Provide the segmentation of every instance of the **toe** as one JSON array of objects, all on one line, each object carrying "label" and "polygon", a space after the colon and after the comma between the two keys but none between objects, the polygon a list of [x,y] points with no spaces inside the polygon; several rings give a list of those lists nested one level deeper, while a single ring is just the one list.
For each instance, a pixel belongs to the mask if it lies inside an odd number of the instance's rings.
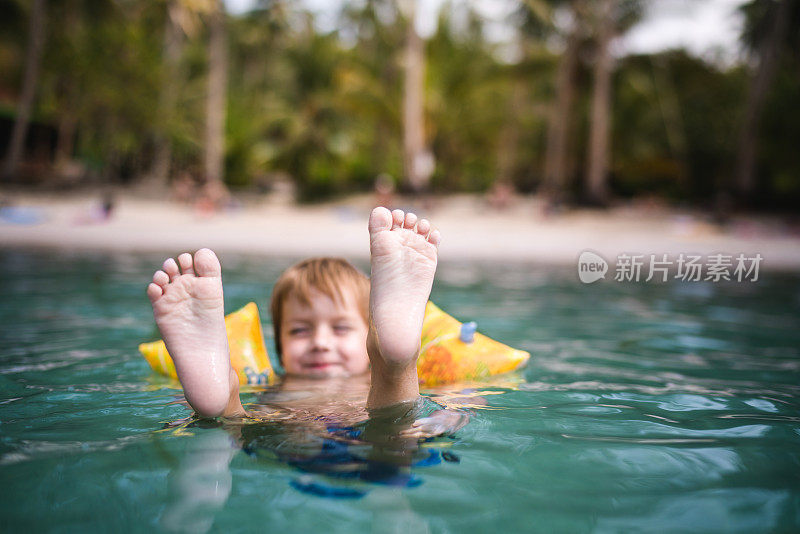
[{"label": "toe", "polygon": [[392,214],[386,207],[375,207],[372,212],[369,219],[368,228],[371,235],[379,231],[391,229],[392,223]]},{"label": "toe", "polygon": [[392,228],[402,227],[405,217],[405,213],[401,210],[397,209],[392,211]]},{"label": "toe", "polygon": [[421,219],[417,224],[417,232],[421,235],[427,237],[431,229],[430,222],[426,219]]},{"label": "toe", "polygon": [[162,288],[166,286],[169,282],[169,277],[163,270],[159,270],[154,273],[153,279],[153,283],[161,287]]},{"label": "toe", "polygon": [[417,217],[414,213],[408,212],[405,216],[403,227],[407,229],[413,229],[417,221]]},{"label": "toe", "polygon": [[163,290],[161,286],[154,283],[150,283],[147,288],[146,292],[151,302],[154,302],[163,295]]},{"label": "toe", "polygon": [[431,230],[429,237],[428,236],[428,241],[437,247],[440,245],[441,241],[441,233],[437,230],[433,230],[432,232]]},{"label": "toe", "polygon": [[193,262],[191,254],[187,253],[182,253],[178,258],[178,263],[180,267],[183,274],[187,274],[194,275]]},{"label": "toe", "polygon": [[203,277],[217,277],[221,276],[221,265],[216,255],[212,250],[205,248],[196,251],[194,258],[194,268],[196,275]]},{"label": "toe", "polygon": [[173,258],[168,258],[163,264],[162,269],[169,277],[170,280],[174,280],[177,276],[181,275],[177,264]]}]

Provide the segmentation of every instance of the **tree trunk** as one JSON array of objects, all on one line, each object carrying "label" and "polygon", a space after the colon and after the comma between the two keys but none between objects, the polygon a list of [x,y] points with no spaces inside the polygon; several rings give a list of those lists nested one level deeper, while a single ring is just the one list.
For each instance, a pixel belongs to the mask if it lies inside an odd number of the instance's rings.
[{"label": "tree trunk", "polygon": [[221,2],[217,0],[213,11],[209,16],[209,66],[206,116],[205,161],[204,169],[206,182],[222,185],[224,176],[224,133],[226,110],[227,58],[225,15]]},{"label": "tree trunk", "polygon": [[689,181],[686,133],[677,91],[670,72],[669,64],[663,55],[650,56],[654,84],[654,88],[660,111],[664,124],[667,141],[671,156],[679,162],[677,179],[680,188],[688,195],[694,194],[692,185]]},{"label": "tree trunk", "polygon": [[33,0],[30,16],[29,27],[29,40],[26,53],[23,82],[18,107],[11,138],[3,166],[2,173],[3,179],[8,180],[16,174],[18,166],[23,154],[24,146],[29,126],[32,107],[38,82],[39,73],[46,32],[46,9],[45,0]]},{"label": "tree trunk", "polygon": [[555,103],[551,106],[548,121],[547,141],[546,145],[544,177],[542,191],[550,201],[558,202],[563,195],[567,185],[567,164],[571,115],[571,111],[576,90],[576,74],[580,36],[580,24],[578,11],[575,7],[576,2],[572,2],[573,25],[569,32],[565,49],[559,62],[555,87]]},{"label": "tree trunk", "polygon": [[161,88],[159,99],[159,122],[155,136],[155,150],[153,164],[150,173],[150,181],[161,186],[167,186],[171,164],[172,150],[171,140],[168,132],[177,98],[178,83],[183,42],[183,34],[179,24],[181,5],[178,0],[170,0],[167,5],[164,39],[162,52],[163,56]]},{"label": "tree trunk", "polygon": [[[77,127],[76,104],[77,106],[78,92],[77,82],[74,73],[68,69],[60,75],[60,83],[63,95],[59,105],[59,117],[57,139],[55,153],[55,166],[57,173],[62,174],[66,169],[73,157]],[[62,21],[64,34],[72,41],[74,49],[78,49],[75,42],[76,37],[80,32],[80,18],[78,0],[71,0],[65,3],[65,13]]]},{"label": "tree trunk", "polygon": [[613,62],[609,46],[614,33],[613,6],[612,0],[600,0],[596,6],[599,12],[596,18],[597,30],[597,37],[590,125],[590,135],[587,158],[586,189],[586,197],[590,202],[604,206],[608,200],[608,192],[607,179],[609,163],[611,99],[611,81]]},{"label": "tree trunk", "polygon": [[740,134],[735,186],[737,193],[742,199],[746,199],[754,192],[756,184],[755,175],[755,164],[757,152],[758,131],[765,99],[777,68],[778,54],[782,42],[785,38],[788,27],[790,7],[790,0],[781,0],[777,7],[771,10],[770,30],[759,47],[758,53],[759,61],[756,73],[751,79],[750,88],[742,128]]},{"label": "tree trunk", "polygon": [[523,89],[521,82],[515,80],[512,82],[511,97],[508,102],[508,118],[503,129],[500,134],[500,141],[497,146],[496,175],[493,181],[493,185],[498,184],[511,185],[516,167],[517,146],[519,139],[518,121],[516,119],[516,115],[522,107],[524,98]]},{"label": "tree trunk", "polygon": [[[56,169],[65,169],[72,159],[75,145],[75,139],[77,128],[77,121],[73,111],[69,110],[64,112],[61,116],[59,122],[55,158],[55,163]],[[72,93],[69,89],[67,90]]]},{"label": "tree trunk", "polygon": [[404,102],[404,124],[403,147],[406,181],[413,192],[418,193],[427,189],[433,169],[432,156],[425,146],[424,129],[423,95],[424,89],[424,56],[423,43],[415,28],[415,0],[408,3],[408,24],[405,59]]}]

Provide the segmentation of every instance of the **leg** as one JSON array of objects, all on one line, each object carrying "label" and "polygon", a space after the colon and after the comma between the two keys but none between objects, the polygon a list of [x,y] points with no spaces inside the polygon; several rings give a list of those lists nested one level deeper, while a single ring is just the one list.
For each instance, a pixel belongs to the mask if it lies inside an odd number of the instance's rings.
[{"label": "leg", "polygon": [[220,264],[215,254],[209,249],[201,249],[193,257],[188,252],[180,255],[177,263],[171,257],[165,261],[161,270],[157,271],[147,289],[156,322],[175,365],[187,401],[200,416],[239,415],[244,413],[238,395],[238,377],[231,367],[227,338],[224,322],[224,306]]},{"label": "leg", "polygon": [[369,222],[371,261],[370,328],[367,345],[370,358],[372,379],[368,402],[369,409],[415,399],[419,394],[416,361],[419,353],[421,332],[425,309],[430,294],[437,262],[440,235],[424,218],[418,222],[414,213],[405,214],[400,210],[393,211],[380,207],[373,210]]}]

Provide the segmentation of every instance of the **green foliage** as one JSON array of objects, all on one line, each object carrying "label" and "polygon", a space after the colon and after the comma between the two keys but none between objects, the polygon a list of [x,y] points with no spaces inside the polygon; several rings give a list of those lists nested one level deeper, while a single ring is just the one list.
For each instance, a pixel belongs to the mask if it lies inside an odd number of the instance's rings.
[{"label": "green foliage", "polygon": [[797,74],[797,62],[787,61],[788,65],[781,69],[772,89],[765,111],[761,127],[759,143],[760,147],[758,165],[759,176],[768,177],[762,184],[761,195],[774,199],[783,207],[794,210],[800,201],[800,158],[797,154],[797,142],[800,137],[800,120],[794,118],[800,108],[800,78]]},{"label": "green foliage", "polygon": [[627,57],[619,67],[616,87],[614,126],[613,183],[620,193],[628,195],[646,193],[697,200],[712,198],[716,191],[727,188],[732,172],[740,113],[744,104],[746,80],[741,70],[722,71],[680,50],[652,56]]},{"label": "green foliage", "polygon": [[[290,175],[302,200],[317,200],[348,192],[370,190],[377,175],[387,172],[399,182],[403,173],[402,152],[403,52],[407,23],[394,0],[344,2],[335,31],[325,34],[314,26],[311,15],[287,0],[263,0],[255,11],[227,18],[229,58],[225,150],[225,181],[234,188],[263,184],[276,175]],[[203,13],[189,9],[178,70],[166,69],[163,51],[168,1],[118,0],[66,0],[48,3],[48,36],[35,117],[56,126],[74,119],[77,125],[76,157],[98,173],[111,177],[144,175],[149,168],[161,131],[172,147],[172,175],[186,170],[197,176],[202,165],[208,64],[207,35]],[[559,58],[551,45],[565,37],[554,21],[574,2],[550,0],[524,0],[508,22],[516,36],[511,57],[486,38],[485,21],[464,2],[446,4],[440,13],[436,33],[426,41],[425,112],[426,137],[437,162],[431,185],[436,192],[485,191],[498,179],[511,181],[520,191],[535,191],[541,185],[547,127]],[[744,66],[721,67],[677,50],[658,54],[619,58],[614,75],[610,186],[616,195],[656,194],[676,199],[703,202],[730,186],[750,73]],[[799,9],[794,5],[778,74],[767,101],[759,136],[758,173],[764,196],[788,202],[800,201],[800,168],[794,144],[800,136]],[[11,1],[0,4],[0,107],[11,112],[22,75],[28,8],[25,2]],[[568,187],[576,194],[583,185],[594,31],[586,31],[582,38],[576,84]],[[775,2],[748,2],[743,43],[754,52],[763,41],[766,14]],[[619,0],[615,31],[623,32],[641,16],[641,1]],[[159,106],[166,86],[177,94],[173,108],[162,114]]]}]

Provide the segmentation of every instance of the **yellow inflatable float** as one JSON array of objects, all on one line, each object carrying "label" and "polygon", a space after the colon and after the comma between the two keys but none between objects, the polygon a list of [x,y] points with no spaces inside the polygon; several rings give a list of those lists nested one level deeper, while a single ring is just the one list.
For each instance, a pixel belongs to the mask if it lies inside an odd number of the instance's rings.
[{"label": "yellow inflatable float", "polygon": [[421,385],[430,386],[453,382],[482,379],[494,375],[509,372],[524,366],[530,357],[528,352],[515,349],[491,339],[477,332],[476,322],[461,323],[429,301],[426,310],[421,339],[421,352],[417,365]]},{"label": "yellow inflatable float", "polygon": [[[229,343],[231,362],[232,367],[236,370],[241,384],[266,385],[275,381],[276,377],[266,351],[260,320],[256,304],[252,301],[242,308],[226,316],[225,323]],[[174,364],[163,341],[159,341],[140,344],[138,348],[155,372],[178,379]]]},{"label": "yellow inflatable float", "polygon": [[[514,349],[478,333],[474,322],[463,324],[428,301],[421,339],[421,352],[418,362],[418,374],[421,386],[433,386],[447,383],[480,379],[521,368],[530,358],[529,352]],[[241,384],[266,385],[275,382],[276,376],[266,352],[260,321],[256,304],[252,302],[225,317],[225,321],[229,342],[232,366],[237,372]],[[163,341],[139,344],[139,349],[154,371],[177,379],[175,368]]]}]

